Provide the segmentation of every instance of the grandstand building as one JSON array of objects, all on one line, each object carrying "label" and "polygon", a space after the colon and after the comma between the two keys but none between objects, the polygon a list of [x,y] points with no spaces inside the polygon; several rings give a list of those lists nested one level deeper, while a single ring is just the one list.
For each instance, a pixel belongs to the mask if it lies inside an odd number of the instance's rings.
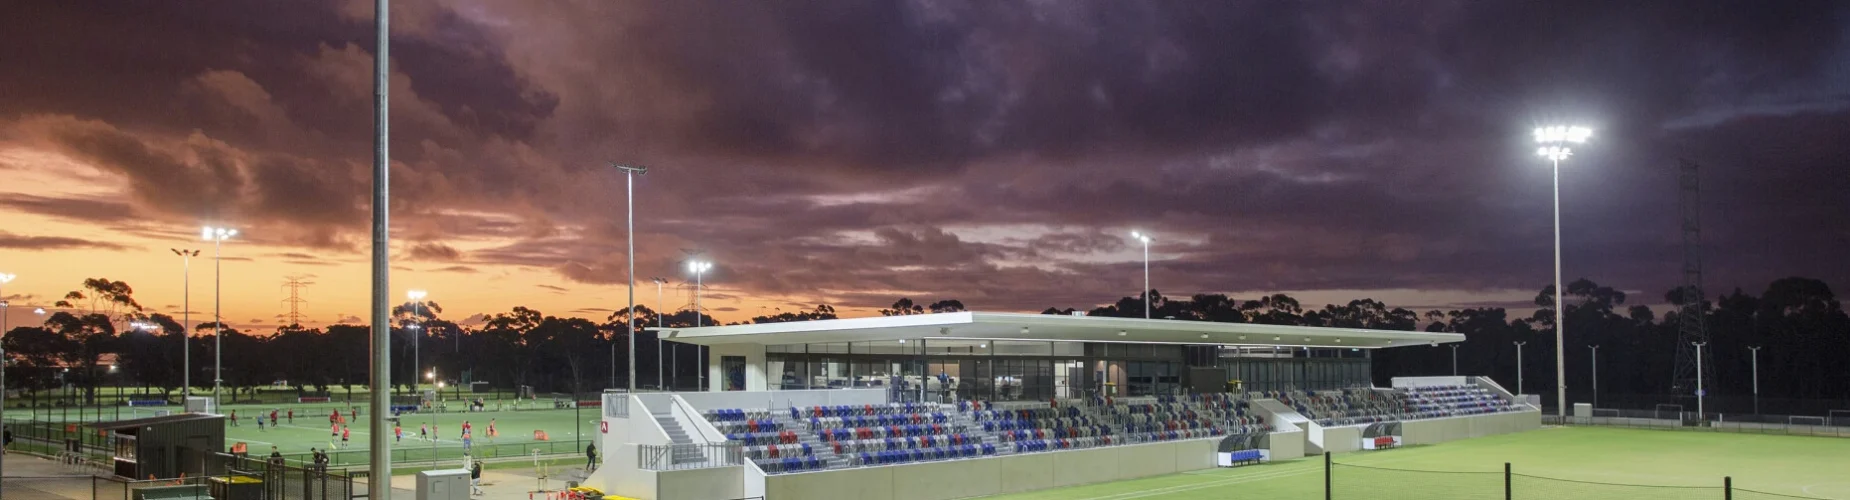
[{"label": "grandstand building", "polygon": [[952,499],[1125,479],[1314,454],[1441,442],[1539,427],[1539,412],[1485,377],[1397,377],[1388,389],[1373,387],[1369,362],[1372,350],[1463,341],[1460,334],[1009,313],[948,313],[664,330],[662,338],[709,347],[707,392],[606,394],[602,441],[603,464],[586,483],[608,493],[635,498],[793,498]]}]

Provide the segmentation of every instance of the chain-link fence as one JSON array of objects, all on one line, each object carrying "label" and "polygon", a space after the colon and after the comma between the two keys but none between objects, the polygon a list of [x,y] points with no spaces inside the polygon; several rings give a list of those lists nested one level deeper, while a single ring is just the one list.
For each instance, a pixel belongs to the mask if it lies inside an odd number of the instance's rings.
[{"label": "chain-link fence", "polygon": [[1564,419],[1550,415],[1543,415],[1543,424],[1605,426],[1646,429],[1836,437],[1850,437],[1850,410],[1833,410],[1820,415],[1724,414],[1711,413],[1701,414],[1685,410],[1681,405],[1663,405],[1659,408],[1647,410],[1593,409],[1591,415],[1575,415]]},{"label": "chain-link fence", "polygon": [[7,476],[0,480],[6,500],[59,500],[80,499],[103,500],[133,500],[139,497],[170,499],[328,500],[347,500],[366,498],[365,476],[286,465],[247,457],[220,454],[210,457],[227,472],[223,475],[129,481],[98,474],[55,476]]},{"label": "chain-link fence", "polygon": [[1672,500],[1701,499],[1728,500],[1742,499],[1765,500],[1827,500],[1813,497],[1769,493],[1732,487],[1732,477],[1717,478],[1712,486],[1626,484],[1539,476],[1514,472],[1510,464],[1504,463],[1502,472],[1414,470],[1338,463],[1327,452],[1324,456],[1325,500],[1349,499],[1532,500],[1575,499],[1580,500]]}]

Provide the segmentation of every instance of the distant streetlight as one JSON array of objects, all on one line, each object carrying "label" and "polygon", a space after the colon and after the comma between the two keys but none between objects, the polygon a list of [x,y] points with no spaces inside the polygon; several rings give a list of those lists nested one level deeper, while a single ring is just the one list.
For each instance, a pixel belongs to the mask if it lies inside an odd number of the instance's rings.
[{"label": "distant streetlight", "polygon": [[664,390],[668,390],[665,380],[663,346],[663,342],[660,336],[660,332],[663,328],[662,300],[663,294],[663,285],[668,281],[664,278],[658,277],[652,277],[651,281],[658,286],[658,307],[656,312],[658,317],[658,330],[656,334],[656,338],[658,358],[658,388]]},{"label": "distant streetlight", "polygon": [[1702,373],[1702,349],[1708,342],[1692,342],[1696,350],[1697,368],[1697,388],[1696,395],[1698,399],[1698,413],[1697,418],[1698,422],[1705,420],[1704,401],[1705,403],[1706,392],[1704,389]]},{"label": "distant streetlight", "polygon": [[213,241],[215,247],[214,262],[214,272],[215,276],[214,293],[215,307],[214,316],[214,346],[215,350],[213,403],[215,412],[220,403],[222,382],[222,333],[223,323],[221,295],[222,275],[222,242],[238,235],[238,230],[229,228],[204,226],[201,235],[203,240]]},{"label": "distant streetlight", "polygon": [[1749,346],[1752,356],[1752,379],[1753,397],[1754,411],[1756,415],[1760,414],[1758,404],[1758,387],[1757,364],[1757,355],[1762,346]]},{"label": "distant streetlight", "polygon": [[1524,394],[1522,352],[1522,346],[1526,344],[1526,341],[1517,341],[1512,343],[1516,346],[1517,351],[1518,365],[1518,389],[1517,394],[1519,395]]},{"label": "distant streetlight", "polygon": [[1564,355],[1564,310],[1561,268],[1560,177],[1559,164],[1572,155],[1571,144],[1585,143],[1593,135],[1590,128],[1579,126],[1550,126],[1534,129],[1534,137],[1539,146],[1536,154],[1550,160],[1553,167],[1554,245],[1555,288],[1554,298],[1556,345],[1558,413],[1564,422],[1567,416],[1567,404]]},{"label": "distant streetlight", "polygon": [[1597,349],[1601,346],[1595,345],[1589,345],[1591,352],[1592,390],[1593,394],[1592,401],[1592,406],[1597,408],[1598,385],[1597,370]]},{"label": "distant streetlight", "polygon": [[412,319],[413,323],[406,326],[412,332],[414,343],[413,384],[414,390],[417,385],[415,381],[415,373],[421,369],[421,351],[422,321],[420,315],[422,300],[429,295],[425,290],[413,289],[407,291],[407,297],[413,304]]},{"label": "distant streetlight", "polygon": [[182,327],[183,339],[183,400],[190,395],[191,388],[190,381],[191,368],[190,363],[190,340],[191,334],[190,311],[190,259],[201,252],[196,249],[169,249],[175,254],[183,258],[183,323]]},{"label": "distant streetlight", "polygon": [[688,264],[689,271],[696,276],[696,282],[694,308],[696,324],[695,327],[701,327],[701,312],[700,299],[704,273],[712,268],[713,263],[704,261],[690,261]]},{"label": "distant streetlight", "polygon": [[[628,378],[627,385],[630,392],[636,392],[635,350],[634,333],[635,328],[634,313],[635,309],[634,292],[635,285],[633,180],[635,176],[647,173],[648,167],[617,164],[610,165],[625,173],[626,181],[626,207],[628,278],[628,315],[626,319],[626,329],[629,333],[628,340]],[[615,343],[611,345],[611,361],[612,365],[610,387],[616,387],[615,352]]]},{"label": "distant streetlight", "polygon": [[1137,231],[1132,231],[1131,234],[1133,238],[1141,242],[1143,246],[1144,276],[1144,283],[1142,292],[1145,309],[1145,319],[1151,319],[1151,306],[1152,298],[1150,295],[1149,250],[1152,239],[1148,234],[1144,234]]},{"label": "distant streetlight", "polygon": [[[17,277],[15,274],[0,272],[0,338],[3,338],[7,330],[7,316],[10,312],[10,304],[6,299],[4,292],[4,285],[11,282]],[[5,433],[4,429],[6,420],[4,414],[6,389],[5,382],[5,365],[6,355],[3,345],[0,345],[0,434],[10,435],[10,433]],[[39,314],[43,314],[43,309],[34,309]]]}]

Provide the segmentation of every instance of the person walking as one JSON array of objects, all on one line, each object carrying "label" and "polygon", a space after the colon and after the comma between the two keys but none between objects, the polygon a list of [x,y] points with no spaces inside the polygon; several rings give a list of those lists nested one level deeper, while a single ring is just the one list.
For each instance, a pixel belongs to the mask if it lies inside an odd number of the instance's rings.
[{"label": "person walking", "polygon": [[588,459],[586,467],[587,471],[596,469],[597,457],[595,443],[587,444],[586,453]]},{"label": "person walking", "polygon": [[473,496],[481,496],[486,493],[481,489],[480,484],[482,473],[482,462],[476,459],[471,465],[471,483]]}]

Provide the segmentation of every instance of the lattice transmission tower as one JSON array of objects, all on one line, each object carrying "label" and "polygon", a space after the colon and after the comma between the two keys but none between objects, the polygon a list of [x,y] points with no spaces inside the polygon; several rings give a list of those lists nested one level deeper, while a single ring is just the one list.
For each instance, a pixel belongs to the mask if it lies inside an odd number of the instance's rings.
[{"label": "lattice transmission tower", "polygon": [[288,323],[284,327],[291,330],[300,330],[301,305],[308,302],[299,295],[300,290],[315,283],[306,280],[305,276],[289,276],[283,285],[290,290],[290,296],[282,301],[288,305],[289,309],[287,316]]},{"label": "lattice transmission tower", "polygon": [[1702,287],[1703,264],[1701,244],[1699,164],[1686,159],[1679,162],[1679,197],[1683,258],[1683,282],[1678,313],[1678,333],[1672,385],[1673,393],[1679,397],[1696,397],[1698,369],[1705,389],[1718,386],[1710,349],[1701,350],[1702,360],[1698,361],[1697,343],[1708,343],[1709,337],[1705,324],[1704,293]]}]

